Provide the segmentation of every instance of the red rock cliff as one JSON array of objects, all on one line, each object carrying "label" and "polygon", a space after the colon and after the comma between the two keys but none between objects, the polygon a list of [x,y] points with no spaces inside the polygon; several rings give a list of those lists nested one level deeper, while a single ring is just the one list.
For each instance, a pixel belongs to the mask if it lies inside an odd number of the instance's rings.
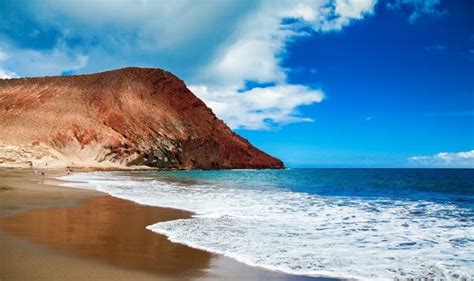
[{"label": "red rock cliff", "polygon": [[257,149],[246,140],[230,130],[223,121],[219,120],[204,103],[188,90],[184,82],[169,72],[159,69],[126,68],[97,74],[60,77],[28,78],[0,80],[0,144],[27,147],[26,155],[36,147],[52,151],[56,158],[65,161],[76,159],[91,166],[95,163],[111,163],[129,166],[134,165],[144,165],[163,168],[208,169],[253,168],[283,168],[283,162]]}]

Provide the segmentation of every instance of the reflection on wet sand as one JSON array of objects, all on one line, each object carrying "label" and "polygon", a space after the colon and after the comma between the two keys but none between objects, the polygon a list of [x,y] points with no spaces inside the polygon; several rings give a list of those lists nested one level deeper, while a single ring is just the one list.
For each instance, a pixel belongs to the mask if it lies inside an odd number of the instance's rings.
[{"label": "reflection on wet sand", "polygon": [[84,257],[97,259],[117,266],[175,276],[199,276],[203,269],[207,268],[213,255],[207,252],[191,249],[186,246],[169,242],[165,237],[146,230],[145,226],[157,222],[189,217],[189,213],[177,210],[148,207],[108,196],[89,198],[77,206],[70,208],[50,208],[38,209],[9,217],[0,222],[1,228],[14,235],[42,245]]},{"label": "reflection on wet sand", "polygon": [[160,279],[183,280],[283,280],[288,281],[327,280],[323,278],[319,278],[304,276],[296,276],[249,266],[226,257],[190,248],[186,246],[170,242],[166,237],[145,229],[146,226],[160,221],[190,218],[191,213],[179,210],[146,206],[109,196],[96,196],[80,201],[78,205],[67,207],[59,207],[39,208],[10,216],[0,220],[0,229],[12,235],[56,250],[60,252],[83,258],[87,260],[94,260],[120,268],[154,274]]}]

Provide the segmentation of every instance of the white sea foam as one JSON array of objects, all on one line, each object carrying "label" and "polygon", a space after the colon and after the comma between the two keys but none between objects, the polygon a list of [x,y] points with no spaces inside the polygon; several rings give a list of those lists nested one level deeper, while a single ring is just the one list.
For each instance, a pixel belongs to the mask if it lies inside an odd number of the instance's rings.
[{"label": "white sea foam", "polygon": [[187,184],[158,180],[154,177],[138,178],[118,173],[88,173],[70,175],[63,179],[85,182],[99,190],[120,198],[131,200],[141,204],[184,209],[197,213],[192,219],[178,220],[153,224],[146,228],[167,236],[170,240],[197,248],[225,255],[248,264],[291,273],[377,280],[398,278],[421,277],[449,279],[474,278],[474,221],[458,219],[467,211],[453,205],[421,201],[366,200],[343,197],[324,197],[276,189],[245,189],[206,183]]}]

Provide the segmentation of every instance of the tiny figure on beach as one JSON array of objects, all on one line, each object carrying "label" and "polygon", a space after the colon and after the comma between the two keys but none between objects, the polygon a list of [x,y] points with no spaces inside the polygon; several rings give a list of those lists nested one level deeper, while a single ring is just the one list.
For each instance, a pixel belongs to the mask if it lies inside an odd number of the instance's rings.
[{"label": "tiny figure on beach", "polygon": [[46,172],[43,168],[41,171],[41,175],[44,176],[45,176]]}]

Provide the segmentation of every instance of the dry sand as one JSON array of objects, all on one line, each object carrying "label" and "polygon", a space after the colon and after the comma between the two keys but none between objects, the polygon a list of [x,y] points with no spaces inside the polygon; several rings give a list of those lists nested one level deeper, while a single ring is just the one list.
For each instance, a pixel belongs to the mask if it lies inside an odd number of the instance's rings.
[{"label": "dry sand", "polygon": [[60,187],[53,177],[59,174],[52,172],[48,177],[34,176],[32,170],[10,169],[0,169],[0,280],[201,280],[313,280],[317,278],[289,275],[248,266],[223,256],[213,254],[168,241],[165,236],[159,235],[145,229],[145,226],[161,221],[190,218],[191,214],[180,210],[143,206],[90,190]]}]

